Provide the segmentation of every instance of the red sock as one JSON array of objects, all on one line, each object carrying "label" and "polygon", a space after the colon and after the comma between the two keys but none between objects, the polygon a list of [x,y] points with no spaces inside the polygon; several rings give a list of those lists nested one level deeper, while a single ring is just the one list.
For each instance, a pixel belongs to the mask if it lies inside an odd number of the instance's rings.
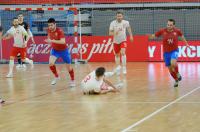
[{"label": "red sock", "polygon": [[69,72],[71,79],[72,80],[74,80],[74,73],[73,69],[70,71]]},{"label": "red sock", "polygon": [[57,74],[56,66],[54,65],[52,66],[50,66],[50,70],[51,70],[55,77],[58,77],[58,72]]},{"label": "red sock", "polygon": [[177,73],[175,72],[171,72],[169,71],[172,77],[176,80],[178,80]]},{"label": "red sock", "polygon": [[176,65],[175,70],[176,73],[179,73],[178,65]]}]

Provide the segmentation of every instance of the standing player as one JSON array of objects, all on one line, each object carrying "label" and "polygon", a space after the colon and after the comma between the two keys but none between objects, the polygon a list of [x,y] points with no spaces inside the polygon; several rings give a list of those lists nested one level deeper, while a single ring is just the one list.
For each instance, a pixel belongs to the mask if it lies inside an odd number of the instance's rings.
[{"label": "standing player", "polygon": [[179,50],[178,49],[178,39],[180,35],[182,41],[184,41],[187,47],[189,47],[188,43],[185,38],[181,30],[175,27],[175,20],[173,19],[169,19],[167,23],[167,28],[161,29],[154,34],[150,35],[149,34],[149,38],[153,38],[162,36],[163,40],[164,58],[165,64],[168,68],[171,75],[174,78],[175,82],[174,87],[178,87],[178,82],[181,81],[182,78],[179,72],[178,67],[177,61],[178,57]]},{"label": "standing player", "polygon": [[48,21],[48,31],[47,29],[48,35],[48,39],[45,39],[45,42],[49,43],[53,46],[52,47],[49,60],[50,68],[55,77],[55,79],[50,83],[54,86],[59,78],[59,76],[56,69],[55,63],[58,58],[62,58],[63,60],[66,64],[66,66],[71,78],[70,85],[71,87],[75,86],[74,75],[74,71],[72,67],[71,66],[71,57],[67,47],[65,38],[63,30],[60,28],[56,27],[56,22],[54,18],[50,18]]},{"label": "standing player", "polygon": [[[24,18],[23,14],[19,14],[18,17],[19,25],[23,26],[27,32],[28,33],[27,42],[28,42],[31,37],[32,42],[35,43],[32,32],[30,31],[29,26],[25,21],[24,23]],[[17,56],[18,61],[18,65],[15,67],[20,68],[26,65],[22,65],[21,56],[19,53]],[[30,64],[33,69],[33,60],[31,60],[26,57],[25,60],[26,63]],[[25,55],[27,51],[25,49]]]},{"label": "standing player", "polygon": [[133,37],[130,25],[129,26],[129,21],[123,20],[123,13],[121,12],[117,12],[116,15],[116,20],[112,21],[110,25],[109,31],[109,35],[113,36],[113,41],[115,57],[115,61],[117,66],[120,66],[120,52],[121,54],[122,65],[123,67],[122,69],[124,74],[126,74],[127,73],[126,68],[126,50],[127,44],[126,29],[127,29],[130,36],[130,39],[132,43],[133,41]]},{"label": "standing player", "polygon": [[25,62],[25,49],[27,48],[25,48],[27,44],[27,40],[26,39],[28,35],[28,34],[24,28],[25,27],[20,26],[18,20],[19,19],[15,17],[14,19],[13,17],[13,25],[6,33],[3,37],[3,40],[10,39],[12,36],[14,39],[14,43],[13,47],[11,51],[9,65],[9,72],[6,77],[10,78],[13,77],[13,70],[14,64],[14,60],[18,53],[19,54],[20,52],[22,59],[22,63],[24,66]]},{"label": "standing player", "polygon": [[[93,71],[84,78],[81,83],[81,86],[83,90],[84,95],[85,94],[102,94],[110,92],[115,92],[119,91],[112,83],[105,79],[105,76],[110,75],[108,76],[112,76],[115,73],[113,72],[106,72],[105,68],[104,67],[101,67],[97,68],[97,69]],[[119,67],[118,69],[120,70]],[[106,74],[107,73],[109,74]]]},{"label": "standing player", "polygon": [[[0,39],[1,39],[3,31],[2,27],[0,25]],[[0,98],[0,104],[3,104],[5,101],[4,100]]]}]

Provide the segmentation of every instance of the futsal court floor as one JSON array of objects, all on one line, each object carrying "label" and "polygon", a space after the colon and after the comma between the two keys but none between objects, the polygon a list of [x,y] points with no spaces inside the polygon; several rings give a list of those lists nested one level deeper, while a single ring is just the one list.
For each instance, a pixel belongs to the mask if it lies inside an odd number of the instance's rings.
[{"label": "futsal court floor", "polygon": [[200,63],[196,62],[179,63],[179,69],[184,79],[180,83],[178,88],[173,88],[173,81],[163,63],[158,62],[150,63],[133,62],[127,64],[127,75],[115,76],[108,79],[115,84],[123,82],[123,88],[121,88],[119,93],[110,93],[103,95],[83,95],[80,86],[80,81],[91,71],[100,66],[104,66],[110,72],[114,67],[114,63],[92,63],[73,66],[75,69],[75,75],[77,86],[73,88],[68,87],[69,77],[63,64],[56,65],[62,79],[54,86],[51,86],[51,80],[53,76],[49,69],[48,65],[44,64],[36,64],[33,70],[28,66],[26,71],[22,70],[14,70],[14,78],[5,78],[8,70],[8,65],[0,65],[0,96],[6,100],[5,104],[0,106],[0,132],[200,132]]}]

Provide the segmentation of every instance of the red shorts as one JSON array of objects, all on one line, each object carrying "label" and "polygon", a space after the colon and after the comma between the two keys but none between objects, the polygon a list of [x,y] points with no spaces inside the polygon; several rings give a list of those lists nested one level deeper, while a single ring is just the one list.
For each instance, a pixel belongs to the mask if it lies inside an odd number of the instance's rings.
[{"label": "red shorts", "polygon": [[26,53],[26,48],[13,47],[11,51],[10,56],[16,57],[19,52],[20,54],[22,59],[25,59]]},{"label": "red shorts", "polygon": [[114,52],[118,54],[119,52],[120,54],[121,48],[126,48],[127,46],[127,44],[125,40],[124,42],[123,42],[119,44],[114,43]]}]

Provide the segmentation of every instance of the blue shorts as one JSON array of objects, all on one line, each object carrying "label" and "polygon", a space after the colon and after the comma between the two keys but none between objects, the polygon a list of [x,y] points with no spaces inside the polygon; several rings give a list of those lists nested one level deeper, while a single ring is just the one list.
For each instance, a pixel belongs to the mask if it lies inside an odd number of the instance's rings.
[{"label": "blue shorts", "polygon": [[178,58],[179,50],[178,49],[170,52],[165,52],[164,54],[164,58],[165,64],[166,66],[170,66],[171,64],[171,60],[173,59],[177,60]]},{"label": "blue shorts", "polygon": [[68,64],[71,64],[71,56],[68,50],[69,49],[62,50],[58,51],[60,50],[51,49],[50,55],[53,56],[55,56],[58,60],[58,58],[62,58],[63,61]]}]

